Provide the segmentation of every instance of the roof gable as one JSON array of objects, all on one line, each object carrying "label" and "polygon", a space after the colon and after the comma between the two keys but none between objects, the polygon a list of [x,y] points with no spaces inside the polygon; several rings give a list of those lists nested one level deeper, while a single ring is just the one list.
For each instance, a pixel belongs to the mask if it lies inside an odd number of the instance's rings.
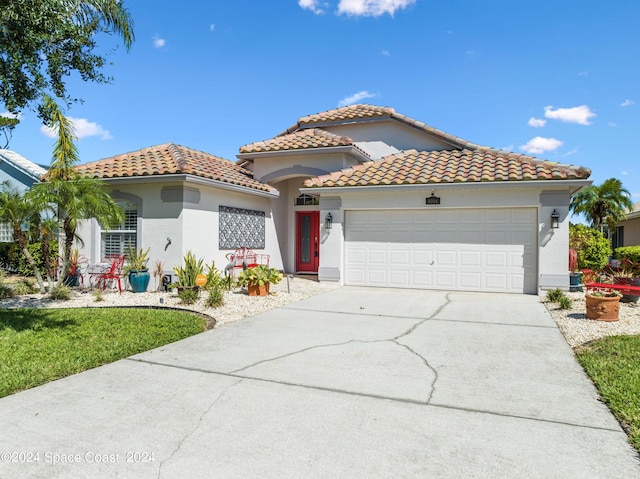
[{"label": "roof gable", "polygon": [[504,152],[465,150],[422,151],[410,150],[386,157],[379,161],[371,161],[329,174],[305,180],[304,187],[335,187],[393,185],[466,183],[488,182],[586,179],[591,173],[590,169],[540,160],[530,156]]},{"label": "roof gable", "polygon": [[200,151],[171,143],[167,143],[123,154],[76,166],[76,170],[85,175],[103,179],[158,176],[174,174],[185,174],[261,191],[274,192],[274,188],[253,179],[252,172],[243,168],[231,161]]},{"label": "roof gable", "polygon": [[293,125],[277,136],[282,136],[300,130],[308,128],[320,128],[358,122],[389,120],[394,120],[406,126],[417,130],[448,144],[453,148],[464,148],[472,150],[492,150],[493,148],[481,146],[432,127],[423,122],[411,118],[405,115],[397,113],[395,109],[390,107],[384,107],[366,104],[355,104],[302,117]]}]

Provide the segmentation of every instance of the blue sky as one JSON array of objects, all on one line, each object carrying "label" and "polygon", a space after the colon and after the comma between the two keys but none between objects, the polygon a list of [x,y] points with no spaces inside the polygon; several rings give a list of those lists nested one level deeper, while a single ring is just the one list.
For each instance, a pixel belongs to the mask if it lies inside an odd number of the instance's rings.
[{"label": "blue sky", "polygon": [[[589,0],[489,0],[481,1],[389,0],[167,1],[143,2],[125,1],[134,19],[136,40],[130,53],[107,35],[98,41],[112,63],[104,72],[115,78],[110,85],[87,84],[74,77],[69,81],[70,93],[84,100],[67,111],[77,124],[82,163],[171,141],[233,160],[241,145],[270,138],[295,123],[298,117],[357,102],[387,106],[429,125],[472,142],[591,168],[594,183],[616,176],[633,195],[633,202],[640,202],[640,164],[637,143],[640,130],[640,3],[636,0],[593,1]],[[54,140],[45,134],[33,112],[26,111],[9,147],[37,163],[49,164]]]}]

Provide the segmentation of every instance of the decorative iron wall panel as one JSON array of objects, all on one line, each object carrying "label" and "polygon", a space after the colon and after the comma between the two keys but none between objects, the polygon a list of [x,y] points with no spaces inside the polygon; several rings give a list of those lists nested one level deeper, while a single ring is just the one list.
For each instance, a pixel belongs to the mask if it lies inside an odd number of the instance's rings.
[{"label": "decorative iron wall panel", "polygon": [[254,249],[264,249],[265,245],[265,212],[224,206],[219,206],[219,249],[235,249],[241,247],[246,247]]}]

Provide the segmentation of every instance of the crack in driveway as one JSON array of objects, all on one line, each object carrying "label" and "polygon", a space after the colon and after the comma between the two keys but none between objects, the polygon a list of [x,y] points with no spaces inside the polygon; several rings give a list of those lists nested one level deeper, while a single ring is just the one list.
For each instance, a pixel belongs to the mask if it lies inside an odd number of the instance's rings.
[{"label": "crack in driveway", "polygon": [[201,425],[203,420],[228,391],[237,386],[245,380],[241,378],[221,391],[218,396],[214,399],[204,412],[201,414],[192,431],[188,432],[178,443],[177,445],[168,457],[160,463],[158,470],[158,478],[162,477],[162,470],[165,464],[171,460],[180,450],[185,442],[197,432]]},{"label": "crack in driveway", "polygon": [[[431,383],[425,404],[429,404],[435,391],[435,385],[438,379],[438,374],[436,369],[431,365],[427,359],[409,346],[399,341],[401,338],[405,338],[412,334],[416,329],[425,323],[435,318],[447,305],[451,303],[450,294],[446,294],[444,303],[431,315],[418,321],[408,329],[401,334],[392,338],[375,340],[366,340],[352,339],[345,342],[316,345],[305,348],[278,356],[262,360],[256,362],[229,372],[232,376],[250,369],[259,365],[298,355],[310,351],[318,349],[337,347],[358,343],[368,344],[385,343],[390,342],[405,349],[415,356],[419,358],[424,365],[430,370],[433,375],[433,379]],[[406,318],[407,317],[397,316],[398,317]]]}]

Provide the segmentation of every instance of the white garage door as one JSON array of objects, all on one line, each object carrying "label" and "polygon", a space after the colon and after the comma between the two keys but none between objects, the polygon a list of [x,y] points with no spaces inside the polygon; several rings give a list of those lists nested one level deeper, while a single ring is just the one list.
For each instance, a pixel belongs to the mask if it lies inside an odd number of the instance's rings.
[{"label": "white garage door", "polygon": [[358,285],[452,290],[536,293],[537,214],[535,208],[498,208],[486,209],[392,210],[345,211],[345,284]]}]

